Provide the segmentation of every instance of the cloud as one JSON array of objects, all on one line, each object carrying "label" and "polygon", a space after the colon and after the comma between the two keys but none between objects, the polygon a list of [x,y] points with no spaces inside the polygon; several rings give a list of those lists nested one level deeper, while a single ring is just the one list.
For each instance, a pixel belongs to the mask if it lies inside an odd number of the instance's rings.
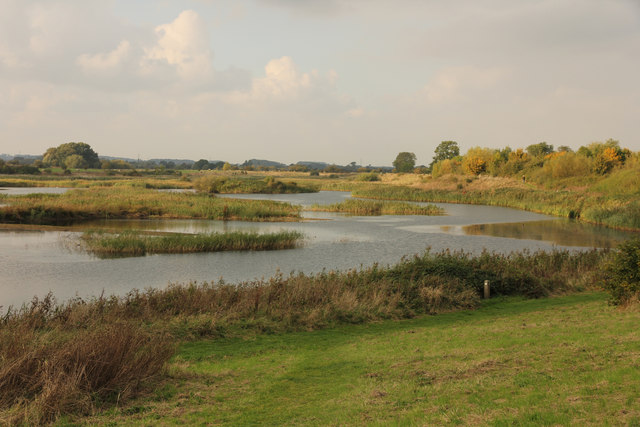
[{"label": "cloud", "polygon": [[308,73],[300,73],[292,58],[285,56],[278,59],[271,60],[265,67],[265,77],[255,79],[253,83],[253,96],[260,99],[269,98],[292,98],[297,96],[302,92],[311,86],[311,75]]},{"label": "cloud", "polygon": [[193,79],[200,80],[211,78],[213,73],[212,60],[213,55],[209,44],[207,32],[204,23],[197,13],[191,10],[185,10],[171,23],[158,26],[155,30],[158,42],[153,46],[145,49],[145,54],[140,63],[142,73],[153,73],[158,67],[166,64],[175,67],[178,75],[183,79]]},{"label": "cloud", "polygon": [[285,105],[309,106],[316,109],[325,107],[329,104],[342,104],[344,100],[336,93],[336,83],[338,76],[334,70],[330,70],[326,74],[322,74],[318,71],[302,72],[291,57],[285,56],[268,61],[264,68],[265,73],[263,77],[254,77],[249,91],[237,91],[229,95],[226,100],[233,104],[250,105],[276,104]]},{"label": "cloud", "polygon": [[112,52],[91,55],[89,54],[83,54],[77,58],[76,62],[85,72],[96,72],[98,73],[111,72],[122,68],[123,64],[127,59],[131,52],[131,45],[129,41],[123,40]]}]

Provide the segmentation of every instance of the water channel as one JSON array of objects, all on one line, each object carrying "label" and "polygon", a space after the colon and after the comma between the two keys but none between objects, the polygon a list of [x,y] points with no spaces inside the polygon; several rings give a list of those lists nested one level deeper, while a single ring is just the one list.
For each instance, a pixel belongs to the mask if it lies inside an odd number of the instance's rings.
[{"label": "water channel", "polygon": [[[105,220],[82,224],[81,228],[136,229],[190,233],[238,230],[265,232],[284,230],[300,230],[306,237],[302,247],[278,251],[155,255],[127,258],[101,259],[78,250],[76,242],[80,231],[37,230],[0,229],[0,306],[21,305],[36,295],[41,297],[50,291],[61,301],[75,296],[85,297],[126,293],[135,288],[162,288],[171,283],[214,281],[238,282],[270,277],[278,272],[285,274],[296,272],[314,273],[324,270],[347,269],[379,263],[383,265],[396,263],[404,257],[422,253],[429,247],[433,252],[448,249],[478,253],[484,250],[499,252],[547,250],[562,248],[610,247],[629,237],[628,233],[578,223],[538,214],[506,208],[468,205],[438,204],[448,213],[443,216],[390,216],[364,217],[318,212],[305,212],[303,222],[263,223],[232,221],[181,220]],[[346,192],[321,192],[309,194],[275,195],[236,195],[232,197],[279,200],[307,206],[314,203],[327,204],[338,202],[351,196]]]}]

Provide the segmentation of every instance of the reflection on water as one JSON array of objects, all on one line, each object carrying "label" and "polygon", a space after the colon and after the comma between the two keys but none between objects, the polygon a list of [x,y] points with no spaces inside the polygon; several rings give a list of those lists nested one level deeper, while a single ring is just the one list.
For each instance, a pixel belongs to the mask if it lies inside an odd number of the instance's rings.
[{"label": "reflection on water", "polygon": [[13,195],[40,194],[61,194],[71,189],[70,188],[58,187],[0,187],[0,194]]},{"label": "reflection on water", "polygon": [[[638,233],[633,233],[580,223],[567,219],[558,219],[550,221],[535,221],[515,223],[481,224],[470,225],[461,227],[462,232],[466,235],[477,235],[545,241],[563,246],[584,247],[610,248]],[[442,230],[448,233],[452,230]]]}]

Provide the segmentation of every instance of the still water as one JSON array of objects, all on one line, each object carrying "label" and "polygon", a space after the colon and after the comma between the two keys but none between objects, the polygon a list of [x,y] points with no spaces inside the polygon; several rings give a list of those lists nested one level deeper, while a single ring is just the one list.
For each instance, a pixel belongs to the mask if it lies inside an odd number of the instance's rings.
[{"label": "still water", "polygon": [[[379,263],[384,265],[398,262],[404,256],[422,253],[429,247],[433,252],[448,249],[478,253],[484,250],[503,252],[523,250],[549,250],[555,247],[609,247],[628,237],[625,233],[557,219],[548,216],[506,208],[468,205],[439,204],[448,214],[444,216],[393,216],[363,217],[317,212],[305,212],[305,221],[297,223],[266,223],[194,220],[105,220],[82,225],[89,228],[136,229],[189,233],[240,230],[267,232],[285,230],[299,230],[307,236],[301,248],[280,251],[153,255],[129,258],[101,259],[79,251],[76,243],[79,233],[74,231],[32,231],[0,230],[0,306],[18,305],[51,291],[60,301],[78,295],[84,297],[125,293],[134,288],[163,287],[172,282],[209,281],[223,279],[228,283],[269,277],[279,272],[285,274],[300,272],[311,273],[335,269],[347,269]],[[345,192],[321,192],[310,194],[276,195],[239,195],[233,197],[280,200],[302,205],[335,203],[351,196]]]}]

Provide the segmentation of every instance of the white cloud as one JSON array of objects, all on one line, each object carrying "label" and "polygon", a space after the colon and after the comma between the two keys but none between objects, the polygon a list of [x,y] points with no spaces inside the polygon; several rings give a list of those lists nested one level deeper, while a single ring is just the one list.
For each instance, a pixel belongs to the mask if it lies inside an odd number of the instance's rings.
[{"label": "white cloud", "polygon": [[145,54],[140,63],[143,73],[152,73],[166,64],[175,67],[178,75],[183,79],[191,79],[202,80],[212,77],[212,54],[205,25],[197,13],[191,10],[184,10],[173,22],[156,27],[155,31],[157,38],[157,42],[154,46],[145,49]]},{"label": "white cloud", "polygon": [[242,105],[257,105],[278,103],[282,105],[294,104],[299,107],[311,104],[317,108],[327,104],[342,104],[346,101],[339,98],[335,87],[338,76],[333,69],[323,75],[318,71],[302,72],[290,56],[284,56],[269,61],[264,68],[265,72],[264,76],[253,78],[250,90],[246,91],[235,91],[224,98],[229,102]]},{"label": "white cloud", "polygon": [[87,54],[83,54],[77,58],[76,62],[85,72],[96,72],[100,73],[109,72],[122,68],[124,61],[129,57],[131,50],[131,45],[129,41],[123,40],[113,51],[106,53],[102,53],[93,55]]},{"label": "white cloud", "polygon": [[307,89],[311,86],[311,75],[308,73],[300,73],[292,58],[285,56],[278,59],[271,60],[265,67],[265,77],[255,79],[253,83],[253,96],[257,98],[267,98],[271,97],[282,98],[289,98],[298,96],[303,91]]}]

